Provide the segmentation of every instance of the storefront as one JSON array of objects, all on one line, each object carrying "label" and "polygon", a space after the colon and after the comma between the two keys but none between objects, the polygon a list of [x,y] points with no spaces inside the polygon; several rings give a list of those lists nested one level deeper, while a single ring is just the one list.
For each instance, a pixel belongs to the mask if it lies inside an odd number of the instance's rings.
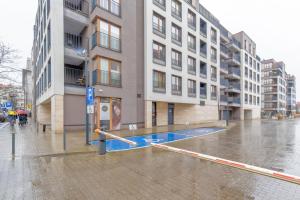
[{"label": "storefront", "polygon": [[96,100],[96,110],[95,123],[97,127],[98,128],[102,128],[105,130],[120,130],[121,128],[121,99],[117,98],[103,97],[97,97]]}]

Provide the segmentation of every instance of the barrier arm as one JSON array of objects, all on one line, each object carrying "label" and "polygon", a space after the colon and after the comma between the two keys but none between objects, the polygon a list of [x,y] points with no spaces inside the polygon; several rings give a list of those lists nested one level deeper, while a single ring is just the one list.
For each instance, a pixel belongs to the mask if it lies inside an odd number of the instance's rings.
[{"label": "barrier arm", "polygon": [[98,129],[97,129],[94,131],[98,134],[102,134],[111,138],[124,142],[131,145],[136,146],[137,144],[137,143],[126,139],[112,134],[102,131]]}]

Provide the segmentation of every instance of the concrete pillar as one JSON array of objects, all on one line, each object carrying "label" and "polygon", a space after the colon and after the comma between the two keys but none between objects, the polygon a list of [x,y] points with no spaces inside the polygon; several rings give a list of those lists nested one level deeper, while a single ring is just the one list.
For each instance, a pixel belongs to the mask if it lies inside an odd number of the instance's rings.
[{"label": "concrete pillar", "polygon": [[163,126],[168,125],[168,103],[162,102],[157,102],[157,126]]},{"label": "concrete pillar", "polygon": [[152,101],[145,101],[145,128],[152,128]]},{"label": "concrete pillar", "polygon": [[64,120],[64,99],[63,95],[54,95],[51,99],[51,129],[52,133],[63,133]]}]

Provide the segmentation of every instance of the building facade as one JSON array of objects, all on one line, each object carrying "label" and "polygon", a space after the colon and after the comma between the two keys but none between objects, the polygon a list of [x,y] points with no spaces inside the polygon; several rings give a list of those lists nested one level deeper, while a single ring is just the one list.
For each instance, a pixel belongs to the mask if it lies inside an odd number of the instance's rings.
[{"label": "building facade", "polygon": [[[32,56],[34,88],[34,112],[37,123],[49,125],[54,132],[61,132],[65,129],[82,129],[85,124],[85,85],[95,87],[95,112],[91,119],[95,126],[111,130],[126,128],[131,124],[135,124],[139,127],[149,127],[176,124],[189,124],[223,119],[226,114],[232,119],[250,119],[259,118],[260,108],[260,62],[256,54],[256,44],[243,32],[232,34],[225,30],[217,19],[196,0],[151,0],[131,1],[109,0],[41,0],[38,7],[34,29],[34,39],[32,51]],[[251,89],[244,89],[245,80]],[[251,68],[248,72],[244,72],[247,67]]]},{"label": "building facade", "polygon": [[270,117],[274,116],[278,114],[286,115],[286,105],[287,107],[286,98],[286,77],[285,64],[282,62],[278,62],[273,59],[268,59],[270,60],[263,60],[262,63],[262,115],[266,117]]},{"label": "building facade", "polygon": [[32,75],[32,69],[31,60],[29,57],[27,60],[27,64],[25,69],[22,69],[22,86],[24,94],[24,107],[27,111],[31,112],[32,106],[32,92],[33,88]]},{"label": "building facade", "polygon": [[287,100],[286,104],[286,108],[287,116],[292,116],[296,114],[296,77],[292,75],[288,74],[286,76],[286,100]]}]

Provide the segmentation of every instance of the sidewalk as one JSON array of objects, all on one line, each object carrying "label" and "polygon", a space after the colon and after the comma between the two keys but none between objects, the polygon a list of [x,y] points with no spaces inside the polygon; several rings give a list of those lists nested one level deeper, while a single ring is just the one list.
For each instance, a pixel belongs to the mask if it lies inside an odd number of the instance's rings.
[{"label": "sidewalk", "polygon": [[[14,129],[16,134],[16,158],[32,157],[39,156],[43,156],[59,154],[65,154],[88,153],[96,153],[98,149],[98,146],[86,145],[85,142],[85,136],[84,132],[67,132],[66,137],[67,150],[64,152],[63,145],[63,134],[52,134],[48,132],[45,133],[41,132],[37,133],[35,126],[29,124],[29,125],[22,127],[16,125]],[[119,136],[123,137],[127,137],[137,135],[142,135],[154,133],[158,133],[182,130],[187,129],[192,129],[204,127],[221,127],[225,124],[221,122],[206,122],[206,123],[195,125],[182,125],[164,126],[146,129],[139,129],[135,131],[124,130],[120,131],[113,131],[112,133]],[[7,126],[1,130],[0,137],[0,144],[1,148],[0,155],[0,159],[6,159],[11,158],[12,141],[11,126]],[[92,133],[91,139],[93,140],[97,139],[96,135]]]}]

